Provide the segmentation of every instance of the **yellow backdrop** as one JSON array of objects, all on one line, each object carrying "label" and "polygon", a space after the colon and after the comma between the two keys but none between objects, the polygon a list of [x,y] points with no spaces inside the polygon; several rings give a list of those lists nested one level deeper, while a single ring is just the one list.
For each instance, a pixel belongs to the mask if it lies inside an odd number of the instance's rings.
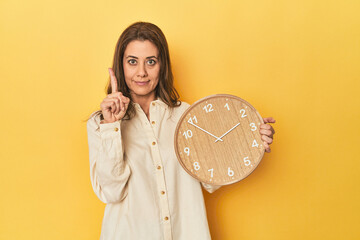
[{"label": "yellow backdrop", "polygon": [[92,111],[97,110],[103,97],[116,42],[122,31],[131,23],[140,20],[153,22],[163,30],[168,39],[177,88],[183,100],[191,103],[205,96],[217,93],[233,94],[248,100],[264,117],[273,116],[277,121],[275,139],[272,149],[252,175],[239,183],[222,188],[213,194],[204,193],[211,233],[215,240],[249,239],[253,240],[274,239],[360,239],[360,169],[359,152],[360,84],[360,0],[317,0],[248,1],[182,0],[128,1],[40,0],[26,1],[0,0],[0,96],[1,102],[0,239],[34,239],[38,240],[99,239],[104,206],[93,193],[90,182],[86,125],[83,121]]}]

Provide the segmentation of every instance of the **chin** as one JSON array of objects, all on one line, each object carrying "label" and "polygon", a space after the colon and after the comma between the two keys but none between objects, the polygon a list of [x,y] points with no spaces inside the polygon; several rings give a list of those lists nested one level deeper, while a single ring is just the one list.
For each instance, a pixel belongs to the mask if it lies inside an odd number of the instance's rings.
[{"label": "chin", "polygon": [[155,95],[155,90],[148,90],[142,89],[144,90],[137,90],[133,91],[133,95],[135,96],[142,97],[149,97],[153,95]]}]

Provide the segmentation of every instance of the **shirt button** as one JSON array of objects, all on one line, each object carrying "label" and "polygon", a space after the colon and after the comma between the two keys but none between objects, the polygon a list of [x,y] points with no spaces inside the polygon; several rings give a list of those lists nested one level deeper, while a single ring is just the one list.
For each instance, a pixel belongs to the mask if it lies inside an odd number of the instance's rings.
[{"label": "shirt button", "polygon": [[153,101],[152,106],[155,106],[155,103]]},{"label": "shirt button", "polygon": [[161,194],[164,195],[165,193],[165,191],[161,191]]},{"label": "shirt button", "polygon": [[156,142],[152,142],[152,145],[156,145]]},{"label": "shirt button", "polygon": [[168,220],[169,218],[166,216],[164,219],[164,220]]},{"label": "shirt button", "polygon": [[117,132],[119,129],[116,127],[114,130]]},{"label": "shirt button", "polygon": [[158,167],[157,165],[157,169],[160,170],[161,168],[160,164]]},{"label": "shirt button", "polygon": [[155,125],[155,121],[152,121],[152,124]]}]

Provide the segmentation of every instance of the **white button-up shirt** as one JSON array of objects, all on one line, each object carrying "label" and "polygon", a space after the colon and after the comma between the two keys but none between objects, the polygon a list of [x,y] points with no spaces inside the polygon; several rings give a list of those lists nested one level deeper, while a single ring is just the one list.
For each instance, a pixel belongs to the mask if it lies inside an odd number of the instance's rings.
[{"label": "white button-up shirt", "polygon": [[90,119],[87,124],[90,164],[90,176],[93,189],[100,200],[106,204],[100,240],[135,240],[140,239],[153,240],[193,240],[200,240],[211,239],[209,231],[201,185],[209,192],[213,192],[220,187],[201,183],[187,174],[178,161],[174,149],[174,136],[176,125],[183,112],[188,108],[189,104],[183,102],[179,107],[171,108],[159,99],[150,104],[150,119],[148,119],[139,104],[133,103],[137,114],[130,120],[122,120],[112,123],[100,124],[99,115]]}]

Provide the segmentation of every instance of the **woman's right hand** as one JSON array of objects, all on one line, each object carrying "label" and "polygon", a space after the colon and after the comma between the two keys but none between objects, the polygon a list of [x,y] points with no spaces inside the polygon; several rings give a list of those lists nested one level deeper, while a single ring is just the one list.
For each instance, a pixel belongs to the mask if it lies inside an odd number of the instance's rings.
[{"label": "woman's right hand", "polygon": [[117,82],[116,76],[111,68],[109,68],[109,72],[111,80],[111,85],[112,93],[107,95],[108,96],[104,99],[100,105],[102,113],[104,120],[100,123],[112,123],[121,119],[125,116],[130,100],[129,98],[124,96],[121,92],[118,91]]}]

